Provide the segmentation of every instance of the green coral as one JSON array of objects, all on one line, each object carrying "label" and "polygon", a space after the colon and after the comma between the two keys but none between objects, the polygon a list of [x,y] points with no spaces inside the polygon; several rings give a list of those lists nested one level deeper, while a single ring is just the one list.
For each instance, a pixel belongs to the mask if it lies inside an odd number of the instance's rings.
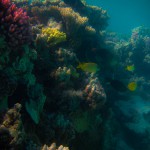
[{"label": "green coral", "polygon": [[24,55],[23,53],[22,57],[17,56],[15,62],[12,63],[13,69],[17,72],[19,73],[32,72],[34,64],[33,66],[33,64],[30,59],[34,59],[32,60],[36,59],[37,56],[35,55],[37,55],[36,52],[35,53],[32,49],[31,51],[30,49],[26,44],[23,48]]},{"label": "green coral", "polygon": [[53,46],[65,41],[66,41],[66,34],[64,32],[60,32],[58,29],[54,28],[43,28],[42,31],[42,33],[46,39],[46,41],[50,44],[48,45]]}]

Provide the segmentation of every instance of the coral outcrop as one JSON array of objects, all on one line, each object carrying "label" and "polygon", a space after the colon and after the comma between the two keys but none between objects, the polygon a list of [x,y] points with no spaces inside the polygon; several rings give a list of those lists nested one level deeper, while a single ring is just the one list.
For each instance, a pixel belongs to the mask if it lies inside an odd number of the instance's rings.
[{"label": "coral outcrop", "polygon": [[56,144],[54,143],[53,142],[49,148],[47,145],[44,145],[42,149],[40,150],[69,150],[69,148],[67,147],[63,147],[65,146],[61,145],[57,148],[56,149]]},{"label": "coral outcrop", "polygon": [[[0,112],[1,116],[0,123],[0,144],[5,148],[40,150],[69,150],[69,148],[61,145],[58,148],[54,142],[51,146],[46,146],[55,141],[60,144],[61,143],[75,149],[93,149],[93,145],[98,149],[115,149],[116,141],[113,141],[113,136],[117,127],[115,129],[115,118],[112,114],[117,112],[111,108],[114,102],[121,94],[111,88],[111,83],[107,83],[107,76],[113,80],[115,78],[128,82],[137,81],[141,88],[136,91],[142,91],[145,87],[148,91],[150,83],[147,79],[141,77],[144,73],[143,66],[149,67],[150,62],[149,50],[150,48],[148,30],[142,28],[134,29],[132,35],[128,41],[118,38],[116,34],[103,31],[106,27],[108,18],[107,11],[95,6],[88,6],[85,2],[78,0],[73,1],[69,0],[54,0],[38,1],[32,0],[28,2],[16,0],[11,1],[7,0],[1,0],[0,3],[0,93]],[[99,71],[89,72],[85,69],[77,69],[80,63],[94,64]],[[134,64],[136,73],[123,69],[119,69]],[[141,62],[140,67],[135,58],[139,53]],[[5,113],[7,109],[12,107],[17,102],[14,108],[10,109]],[[22,108],[21,114],[22,118],[20,116],[21,104]],[[138,49],[144,48],[142,52]]]},{"label": "coral outcrop", "polygon": [[66,34],[62,32],[61,32],[55,28],[43,28],[42,31],[42,35],[41,36],[46,39],[46,42],[51,46],[53,46],[65,41],[66,41]]},{"label": "coral outcrop", "polygon": [[106,100],[106,95],[104,90],[98,79],[98,78],[91,74],[89,78],[89,81],[86,86],[84,90],[84,95],[86,98],[87,103],[88,103],[91,108],[95,108],[99,106],[100,104],[102,107],[102,104],[103,106]]},{"label": "coral outcrop", "polygon": [[24,44],[26,44],[30,42],[31,38],[29,19],[26,12],[21,8],[19,8],[13,3],[9,0],[1,0],[0,3],[0,35],[4,36],[5,39],[11,47],[18,47]]},{"label": "coral outcrop", "polygon": [[1,136],[0,140],[0,144],[2,149],[9,149],[13,148],[14,149],[20,148],[23,146],[21,145],[24,140],[24,130],[22,124],[20,111],[21,109],[21,104],[18,103],[14,105],[14,108],[9,109],[4,116],[0,124],[0,136]]}]

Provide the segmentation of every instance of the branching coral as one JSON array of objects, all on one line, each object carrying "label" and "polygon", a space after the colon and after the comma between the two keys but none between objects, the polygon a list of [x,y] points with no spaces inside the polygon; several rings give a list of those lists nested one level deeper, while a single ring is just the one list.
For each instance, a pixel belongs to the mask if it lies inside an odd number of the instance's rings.
[{"label": "branching coral", "polygon": [[28,17],[26,12],[21,8],[17,8],[15,4],[11,3],[10,0],[1,0],[0,3],[0,34],[4,36],[6,41],[8,42],[9,46],[14,47],[18,47],[22,45],[30,42],[31,38],[30,28],[29,21],[29,17]]}]

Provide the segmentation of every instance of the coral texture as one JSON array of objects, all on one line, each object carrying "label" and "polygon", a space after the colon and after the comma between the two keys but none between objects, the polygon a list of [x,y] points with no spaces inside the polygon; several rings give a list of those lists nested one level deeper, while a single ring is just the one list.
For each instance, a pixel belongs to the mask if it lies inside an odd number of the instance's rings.
[{"label": "coral texture", "polygon": [[46,37],[47,44],[48,42],[50,46],[53,46],[62,42],[66,41],[66,34],[62,32],[61,32],[55,28],[43,28],[42,31],[42,35],[43,33],[42,37],[43,35],[45,39]]},{"label": "coral texture", "polygon": [[7,148],[16,148],[20,145],[21,145],[24,139],[24,134],[22,124],[20,112],[21,108],[21,104],[18,103],[14,105],[14,108],[8,110],[4,116],[2,123],[0,125],[0,133],[1,139],[0,143],[1,143],[3,147],[0,147],[4,149]]},{"label": "coral texture", "polygon": [[55,143],[52,143],[50,147],[49,147],[46,145],[45,144],[41,150],[69,150],[69,148],[67,147],[63,147],[65,146],[61,145],[57,148]]},{"label": "coral texture", "polygon": [[0,35],[3,35],[10,46],[17,47],[24,44],[29,43],[31,39],[30,27],[29,22],[29,17],[28,17],[26,12],[21,8],[17,8],[15,4],[11,3],[10,0],[1,0],[0,3]]},{"label": "coral texture", "polygon": [[94,77],[96,76],[91,74],[89,77],[89,81],[84,90],[84,94],[86,98],[85,98],[87,102],[91,108],[96,108],[96,107],[104,105],[104,104],[106,100],[106,94],[104,90],[97,77]]}]

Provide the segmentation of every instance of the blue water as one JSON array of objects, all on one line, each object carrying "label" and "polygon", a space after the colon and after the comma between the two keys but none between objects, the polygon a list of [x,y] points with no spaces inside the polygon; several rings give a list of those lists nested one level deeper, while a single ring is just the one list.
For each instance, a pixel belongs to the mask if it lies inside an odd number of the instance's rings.
[{"label": "blue water", "polygon": [[108,13],[110,17],[108,29],[112,31],[118,32],[121,33],[126,34],[130,33],[133,28],[143,25],[147,27],[150,27],[150,11],[149,7],[150,5],[150,1],[148,0],[99,0],[86,0],[87,3],[93,5],[99,6],[106,10],[107,10]]}]

